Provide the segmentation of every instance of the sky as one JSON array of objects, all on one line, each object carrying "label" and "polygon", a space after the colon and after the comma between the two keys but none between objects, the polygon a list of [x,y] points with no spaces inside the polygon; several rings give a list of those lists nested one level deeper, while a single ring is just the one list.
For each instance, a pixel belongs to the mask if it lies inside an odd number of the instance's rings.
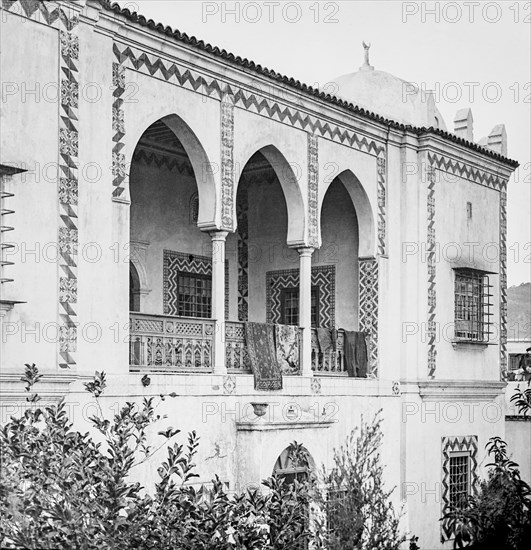
[{"label": "sky", "polygon": [[383,70],[436,92],[437,105],[451,132],[455,113],[459,108],[472,107],[475,141],[489,134],[495,125],[505,123],[508,136],[508,156],[519,161],[521,166],[510,181],[508,191],[508,282],[510,286],[531,281],[531,2],[500,1],[496,2],[416,2],[395,0],[377,1],[305,1],[219,2],[168,0],[120,0],[119,4],[164,24],[310,85],[323,89],[334,77],[358,70],[363,61],[362,41],[371,42],[371,63],[376,69]]}]

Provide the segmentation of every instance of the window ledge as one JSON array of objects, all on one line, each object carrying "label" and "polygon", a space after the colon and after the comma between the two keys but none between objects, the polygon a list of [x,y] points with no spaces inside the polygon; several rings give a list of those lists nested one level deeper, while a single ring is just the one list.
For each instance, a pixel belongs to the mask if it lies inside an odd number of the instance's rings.
[{"label": "window ledge", "polygon": [[488,342],[483,342],[472,340],[467,340],[455,339],[451,341],[453,348],[456,349],[470,349],[481,350],[485,349],[489,346],[497,345],[496,343]]}]

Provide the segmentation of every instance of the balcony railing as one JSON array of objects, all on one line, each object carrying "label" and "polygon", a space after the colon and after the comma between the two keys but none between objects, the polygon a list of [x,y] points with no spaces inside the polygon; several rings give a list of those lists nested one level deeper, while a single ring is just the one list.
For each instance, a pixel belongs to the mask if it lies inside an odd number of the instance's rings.
[{"label": "balcony railing", "polygon": [[251,373],[251,367],[246,345],[245,342],[245,324],[242,322],[227,322],[225,330],[226,344],[226,366],[228,371],[232,373]]},{"label": "balcony railing", "polygon": [[[132,371],[151,370],[166,372],[185,372],[204,373],[212,372],[214,321],[207,319],[174,317],[136,313],[130,313],[130,366]],[[252,373],[245,340],[245,323],[229,321],[225,326],[226,360],[227,370],[231,373]],[[331,348],[325,352],[320,351],[316,330],[312,328],[312,368],[315,373],[321,375],[346,375],[344,364],[344,332],[339,330],[335,349]]]},{"label": "balcony railing", "polygon": [[346,372],[344,358],[344,330],[339,330],[337,334],[336,349],[331,348],[324,352],[320,352],[320,347],[318,341],[316,329],[312,329],[312,370],[317,374],[328,375],[346,375]]},{"label": "balcony railing", "polygon": [[130,365],[132,371],[145,369],[167,371],[198,372],[210,372],[212,367],[214,324],[213,320],[149,315],[134,312],[130,317]]}]

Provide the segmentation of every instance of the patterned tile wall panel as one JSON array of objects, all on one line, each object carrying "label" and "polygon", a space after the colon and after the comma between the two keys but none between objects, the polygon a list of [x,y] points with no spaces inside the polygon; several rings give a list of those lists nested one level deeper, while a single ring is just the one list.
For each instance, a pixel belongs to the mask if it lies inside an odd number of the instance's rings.
[{"label": "patterned tile wall panel", "polygon": [[500,273],[499,277],[500,309],[500,359],[501,379],[505,381],[507,374],[507,281],[507,198],[506,183],[503,183],[500,193],[500,246],[500,264],[499,269]]},{"label": "patterned tile wall panel", "polygon": [[433,166],[427,167],[427,256],[428,294],[427,298],[428,302],[428,325],[427,329],[428,349],[427,366],[428,364],[428,378],[432,379],[435,377],[437,352],[436,347],[436,242],[435,217],[435,202],[436,172]]},{"label": "patterned tile wall panel", "polygon": [[137,49],[115,42],[114,47],[115,56],[119,63],[144,74],[162,79],[173,84],[197,93],[220,100],[227,94],[232,96],[234,106],[259,114],[286,124],[346,145],[354,149],[376,156],[380,155],[384,150],[383,144],[352,131],[321,120],[306,113],[246,90],[228,86],[212,77],[207,77],[198,73],[196,69],[179,65],[155,55],[148,54]]},{"label": "patterned tile wall panel", "polygon": [[382,255],[386,255],[386,242],[387,238],[386,233],[387,224],[386,215],[386,207],[387,193],[386,184],[387,178],[386,159],[380,156],[377,160],[377,186],[378,208],[378,254]]},{"label": "patterned tile wall panel", "polygon": [[[282,316],[281,311],[281,290],[288,288],[299,288],[299,269],[297,269],[266,272],[266,318],[268,323],[276,324],[280,324]],[[335,327],[335,266],[331,265],[329,266],[320,266],[312,267],[312,286],[319,286],[319,318],[320,326],[325,327]]]},{"label": "patterned tile wall panel", "polygon": [[[61,9],[57,15],[60,22],[59,35],[60,82],[59,151],[59,172],[58,191],[59,215],[58,244],[60,253],[59,262],[59,334],[58,363],[60,368],[70,368],[76,365],[75,354],[77,350],[77,308],[78,280],[77,271],[79,238],[78,231],[78,202],[79,126],[79,60],[78,13],[74,10]],[[51,21],[54,17],[53,13],[40,5],[40,13]],[[23,3],[25,9],[30,10],[35,7],[35,3]]]},{"label": "patterned tile wall panel", "polygon": [[377,378],[378,372],[378,316],[379,298],[378,294],[379,282],[379,274],[378,263],[375,258],[364,258],[359,260],[359,326],[360,330],[368,334],[370,345],[369,353],[370,359],[370,375]]},{"label": "patterned tile wall panel", "polygon": [[[184,253],[167,250],[164,250],[163,263],[163,309],[164,315],[178,316],[178,292],[177,283],[178,279],[177,274],[179,271],[208,276],[212,276],[212,260],[210,257]],[[229,264],[227,259],[225,265],[225,318],[228,319],[229,315]]]},{"label": "patterned tile wall panel", "polygon": [[248,214],[248,186],[246,181],[242,178],[240,182],[237,198],[237,217],[238,273],[238,321],[248,321],[248,296],[249,274],[249,253],[248,249],[249,237]]},{"label": "patterned tile wall panel", "polygon": [[[470,436],[442,437],[442,492],[441,497],[442,511],[442,515],[444,515],[449,504],[450,466],[450,458],[453,453],[469,453],[470,459],[470,482],[472,494],[477,494],[478,482],[477,463],[478,437],[474,435]],[[447,522],[441,522],[441,535],[443,542],[452,538],[453,534]]]},{"label": "patterned tile wall panel", "polygon": [[221,216],[221,223],[222,229],[229,231],[234,231],[234,191],[235,187],[234,176],[234,105],[233,100],[230,95],[225,95],[221,104],[221,191],[222,195],[221,200],[222,209]]},{"label": "patterned tile wall panel", "polygon": [[308,134],[308,246],[315,248],[319,248],[319,231],[318,208],[319,167],[318,146],[318,137],[313,134]]}]

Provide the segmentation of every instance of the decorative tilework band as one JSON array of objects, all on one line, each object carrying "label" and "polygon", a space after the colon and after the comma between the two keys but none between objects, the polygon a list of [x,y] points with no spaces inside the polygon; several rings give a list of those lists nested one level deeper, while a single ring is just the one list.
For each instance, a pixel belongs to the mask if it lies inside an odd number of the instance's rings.
[{"label": "decorative tilework band", "polygon": [[124,198],[125,191],[124,184],[127,174],[125,156],[123,152],[125,145],[124,139],[126,134],[125,127],[124,98],[126,83],[126,69],[121,63],[113,63],[112,82],[113,95],[112,116],[113,143],[112,152],[112,167],[113,187],[112,198],[117,199]]},{"label": "decorative tilework band", "polygon": [[283,105],[268,98],[260,96],[250,91],[228,85],[215,79],[201,74],[189,67],[181,66],[164,59],[116,42],[114,46],[115,57],[119,64],[126,66],[134,70],[166,81],[199,94],[222,101],[225,95],[230,95],[234,106],[268,117],[282,123],[337,142],[366,153],[376,156],[381,155],[384,150],[383,144],[358,134],[351,130],[328,123],[290,106]]},{"label": "decorative tilework band", "polygon": [[427,169],[427,257],[428,293],[427,297],[428,307],[428,324],[427,328],[428,350],[427,362],[428,370],[428,378],[434,379],[436,370],[436,358],[437,354],[436,345],[436,254],[435,201],[436,175],[435,168],[430,165]]},{"label": "decorative tilework band", "polygon": [[319,231],[318,208],[319,167],[318,146],[318,137],[313,134],[308,134],[308,246],[315,248],[319,248]]},{"label": "decorative tilework band", "polygon": [[[76,365],[75,354],[77,350],[77,301],[78,289],[77,264],[79,239],[78,228],[78,175],[79,153],[79,39],[77,34],[78,14],[72,10],[60,9],[58,20],[63,28],[59,28],[60,90],[59,143],[59,171],[58,192],[59,214],[58,243],[59,253],[59,278],[58,282],[59,310],[59,333],[58,364],[60,368],[70,368]],[[40,11],[44,17],[46,12],[50,21],[53,17],[52,13],[41,6]],[[26,2],[25,9],[31,9]]]},{"label": "decorative tilework band", "polygon": [[504,183],[500,191],[499,205],[500,211],[499,232],[500,230],[500,264],[499,268],[500,274],[499,278],[500,292],[500,360],[501,377],[503,381],[506,379],[507,371],[507,279],[507,199],[506,184]]},{"label": "decorative tilework band", "polygon": [[386,212],[387,191],[386,186],[387,175],[386,160],[384,157],[377,158],[377,186],[378,208],[378,255],[386,255],[386,231],[387,227]]},{"label": "decorative tilework band", "polygon": [[222,206],[221,219],[221,228],[228,231],[234,231],[234,191],[235,187],[234,176],[234,104],[232,99],[229,95],[225,95],[221,103],[221,202]]},{"label": "decorative tilework band", "polygon": [[376,258],[364,258],[359,260],[359,329],[369,335],[369,352],[370,374],[373,378],[378,376],[378,336],[379,280],[379,275],[378,262]]}]

